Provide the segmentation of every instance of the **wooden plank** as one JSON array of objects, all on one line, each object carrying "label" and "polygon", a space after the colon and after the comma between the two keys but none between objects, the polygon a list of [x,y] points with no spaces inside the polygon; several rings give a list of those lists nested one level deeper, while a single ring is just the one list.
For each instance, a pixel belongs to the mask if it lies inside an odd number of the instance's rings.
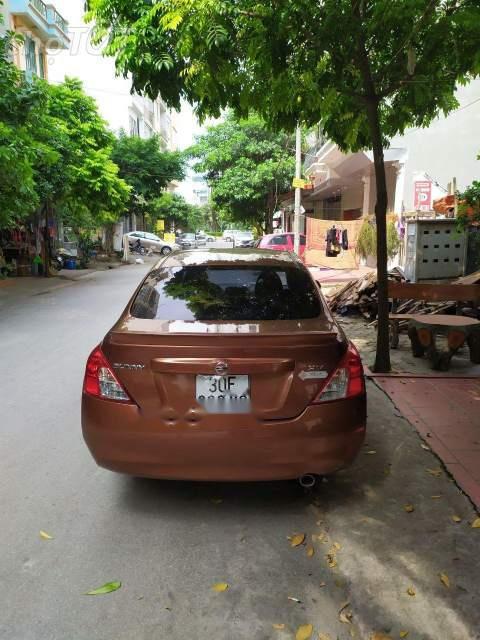
[{"label": "wooden plank", "polygon": [[388,286],[389,298],[400,299],[422,300],[432,302],[461,301],[471,301],[480,305],[480,285],[446,284],[423,284],[401,283],[390,281]]}]

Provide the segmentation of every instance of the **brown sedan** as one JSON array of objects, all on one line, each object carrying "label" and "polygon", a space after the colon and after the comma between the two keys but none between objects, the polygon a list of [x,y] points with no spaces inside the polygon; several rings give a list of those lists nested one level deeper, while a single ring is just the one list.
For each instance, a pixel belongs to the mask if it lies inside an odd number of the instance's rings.
[{"label": "brown sedan", "polygon": [[289,479],[332,473],[352,462],[364,440],[366,420],[366,399],[363,369],[358,353],[332,318],[319,288],[301,262],[293,254],[258,250],[214,250],[176,252],[158,262],[138,288],[122,315],[88,359],[84,383],[82,409],[83,437],[100,467],[133,475],[158,478],[220,481]]}]

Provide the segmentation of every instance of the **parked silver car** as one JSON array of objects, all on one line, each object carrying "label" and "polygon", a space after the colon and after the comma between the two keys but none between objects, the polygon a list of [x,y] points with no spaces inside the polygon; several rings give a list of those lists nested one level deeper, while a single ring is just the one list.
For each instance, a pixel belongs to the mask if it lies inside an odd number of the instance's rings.
[{"label": "parked silver car", "polygon": [[139,240],[141,245],[141,246],[147,250],[151,249],[154,252],[159,253],[162,255],[167,255],[173,251],[173,245],[166,242],[156,235],[151,233],[140,231],[134,231],[125,235],[128,237],[130,246],[134,246]]},{"label": "parked silver car", "polygon": [[185,249],[194,249],[198,247],[198,244],[196,236],[194,233],[183,233],[177,238],[176,243],[180,248]]}]

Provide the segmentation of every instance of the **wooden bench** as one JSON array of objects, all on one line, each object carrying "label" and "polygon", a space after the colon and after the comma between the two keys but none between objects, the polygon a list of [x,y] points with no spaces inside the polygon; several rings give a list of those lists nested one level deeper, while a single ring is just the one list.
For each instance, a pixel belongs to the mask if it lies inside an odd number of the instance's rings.
[{"label": "wooden bench", "polygon": [[400,323],[409,321],[415,316],[419,315],[420,312],[404,313],[397,313],[396,311],[400,305],[400,301],[405,300],[411,300],[440,303],[443,302],[456,302],[458,310],[460,302],[469,303],[475,309],[480,308],[480,284],[469,285],[459,284],[401,283],[401,282],[389,281],[388,291],[389,297],[392,301],[392,309],[389,316],[390,328],[390,345],[393,349],[397,348],[399,343]]}]

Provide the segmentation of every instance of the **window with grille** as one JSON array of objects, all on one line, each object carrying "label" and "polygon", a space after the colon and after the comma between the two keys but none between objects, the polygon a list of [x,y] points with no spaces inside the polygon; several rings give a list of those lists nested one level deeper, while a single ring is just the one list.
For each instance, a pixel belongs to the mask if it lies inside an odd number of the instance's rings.
[{"label": "window with grille", "polygon": [[46,79],[45,57],[45,55],[43,52],[39,52],[39,74],[41,78]]},{"label": "window with grille", "polygon": [[36,46],[34,40],[26,36],[25,41],[25,49],[26,71],[28,76],[33,74],[38,75],[37,63],[36,56]]}]

